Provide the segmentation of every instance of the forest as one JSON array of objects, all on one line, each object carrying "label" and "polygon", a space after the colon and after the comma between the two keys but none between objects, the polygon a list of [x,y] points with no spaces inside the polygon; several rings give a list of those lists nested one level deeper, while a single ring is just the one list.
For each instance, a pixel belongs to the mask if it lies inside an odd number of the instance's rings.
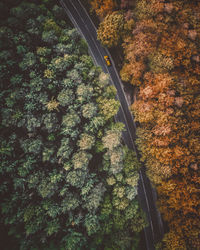
[{"label": "forest", "polygon": [[200,19],[200,2],[183,0],[123,0],[119,1],[109,0],[90,0],[90,11],[98,17],[99,25],[97,33],[102,45],[115,51],[122,51],[122,56],[120,74],[122,80],[134,86],[134,102],[131,107],[135,120],[139,125],[137,129],[137,145],[141,155],[141,159],[145,164],[147,174],[158,193],[158,206],[167,227],[163,240],[157,245],[157,249],[186,249],[190,250],[200,249],[200,204],[199,199],[200,177],[199,172],[200,150],[200,135],[199,131],[200,125]]},{"label": "forest", "polygon": [[115,121],[114,117],[117,113],[120,105],[116,98],[116,90],[109,82],[109,76],[102,72],[101,68],[95,66],[88,52],[87,44],[73,27],[62,9],[55,1],[42,0],[20,1],[3,0],[0,4],[0,58],[1,118],[0,153],[1,157],[0,176],[1,232],[1,249],[8,250],[15,249],[26,250],[59,249],[63,250],[86,249],[137,249],[140,239],[140,232],[147,224],[145,216],[139,205],[137,197],[137,189],[140,165],[135,154],[124,145],[122,138],[123,124]]},{"label": "forest", "polygon": [[[125,146],[122,138],[123,124],[114,121],[120,105],[116,98],[116,90],[109,82],[109,76],[93,63],[86,43],[74,28],[61,7],[56,0],[2,0],[0,4],[0,92],[1,98],[0,153],[1,157],[0,174],[0,211],[1,249],[6,250],[100,249],[111,250],[140,249],[141,232],[147,223],[144,213],[139,206],[137,188],[141,164],[134,153]],[[155,246],[156,250],[193,250],[200,249],[200,179],[199,172],[200,150],[200,113],[200,2],[195,0],[81,0],[85,5],[89,6],[89,14],[98,21],[97,36],[102,45],[118,55],[117,65],[124,84],[133,86],[134,102],[130,108],[137,125],[137,138],[136,143],[141,156],[140,161],[145,164],[146,172],[158,194],[157,204],[166,227],[163,239]]]}]

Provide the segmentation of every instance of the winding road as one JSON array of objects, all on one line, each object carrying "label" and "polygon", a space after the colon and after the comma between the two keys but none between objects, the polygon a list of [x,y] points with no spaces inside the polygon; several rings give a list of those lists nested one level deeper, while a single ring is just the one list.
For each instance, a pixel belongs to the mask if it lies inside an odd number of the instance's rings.
[{"label": "winding road", "polygon": [[[124,123],[126,129],[123,133],[123,139],[127,146],[135,151],[139,159],[139,157],[137,149],[135,145],[136,133],[136,126],[132,115],[129,110],[129,106],[127,98],[124,92],[122,83],[120,79],[113,60],[108,50],[102,47],[100,43],[97,38],[96,28],[90,18],[85,9],[82,5],[79,0],[59,0],[61,5],[65,11],[67,15],[73,24],[79,31],[83,38],[87,41],[90,53],[96,65],[101,66],[102,70],[110,75],[111,83],[116,87],[117,91],[117,97],[120,102],[120,108],[118,113],[116,117],[116,120]],[[150,182],[146,176],[144,167],[144,165],[140,171],[140,176],[138,188],[138,194],[140,203],[142,208],[146,214],[148,221],[149,225],[144,230],[145,241],[146,249],[151,250],[155,249],[154,244],[160,240],[163,236],[164,232],[161,216],[155,204],[156,202],[156,192],[151,186]],[[108,55],[111,61],[111,66],[107,67],[103,56]]]}]

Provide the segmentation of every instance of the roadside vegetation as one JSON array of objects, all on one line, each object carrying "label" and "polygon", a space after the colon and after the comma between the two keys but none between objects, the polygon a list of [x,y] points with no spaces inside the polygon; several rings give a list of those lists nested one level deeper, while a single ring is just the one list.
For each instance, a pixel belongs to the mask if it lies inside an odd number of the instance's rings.
[{"label": "roadside vegetation", "polygon": [[[114,122],[114,116],[118,113],[119,103],[116,99],[116,89],[109,84],[109,77],[93,64],[85,42],[71,25],[62,9],[52,1],[38,1],[20,1],[4,1],[0,4],[1,10],[0,38],[1,118],[1,125],[0,152],[1,156],[0,175],[1,180],[0,184],[1,224],[5,224],[11,236],[15,237],[17,244],[12,249],[27,249],[67,249],[137,249],[139,238],[139,233],[147,223],[137,201],[137,185],[139,177],[138,171],[140,167],[135,154],[123,145],[121,133],[124,128],[123,124]],[[8,242],[4,239],[5,244],[1,249],[7,249]]]},{"label": "roadside vegetation", "polygon": [[200,1],[154,0],[150,1],[144,0],[131,1],[127,0],[119,1],[108,1],[90,0],[91,10],[95,12],[101,22],[98,29],[98,37],[102,44],[109,48],[119,46],[123,49],[124,57],[120,74],[123,81],[133,84],[136,90],[135,101],[131,107],[136,121],[139,123],[137,144],[142,156],[141,160],[145,162],[148,175],[158,192],[158,205],[165,221],[169,226],[162,243],[157,247],[163,249],[200,249],[200,239],[199,234],[200,230],[199,189],[199,166],[200,156],[199,131],[200,123],[199,119],[200,101],[200,49],[199,45],[200,37]]},{"label": "roadside vegetation", "polygon": [[[169,230],[165,235],[163,241],[158,247],[164,249],[196,249],[200,248],[199,233],[200,229],[199,212],[199,162],[200,158],[199,137],[199,99],[200,61],[199,53],[200,25],[200,6],[198,1],[163,1],[159,0],[147,1],[121,1],[120,4],[114,1],[96,1],[91,1],[92,10],[100,17],[101,22],[98,31],[98,37],[104,46],[110,47],[121,46],[124,52],[123,66],[120,73],[123,81],[132,83],[137,91],[136,100],[132,106],[135,119],[140,125],[137,131],[138,138],[137,143],[142,155],[141,160],[146,163],[147,173],[158,192],[158,204],[164,219],[168,224]],[[105,34],[111,28],[112,32]]]}]

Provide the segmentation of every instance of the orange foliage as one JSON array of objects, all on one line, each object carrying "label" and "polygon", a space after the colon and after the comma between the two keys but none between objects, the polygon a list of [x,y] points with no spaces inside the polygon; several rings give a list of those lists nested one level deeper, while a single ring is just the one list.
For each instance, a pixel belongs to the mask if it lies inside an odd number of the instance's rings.
[{"label": "orange foliage", "polygon": [[165,244],[165,250],[187,250],[186,245],[183,238],[184,238],[183,234],[179,231],[178,232],[174,230],[170,230],[170,232],[165,235],[163,241]]},{"label": "orange foliage", "polygon": [[130,63],[124,64],[124,66],[120,72],[121,77],[123,81],[129,81],[134,85],[140,85],[140,78],[141,78],[143,73],[145,70],[145,64],[141,61],[137,61],[133,59],[128,62]]},{"label": "orange foliage", "polygon": [[[174,178],[168,181],[163,181],[161,185],[158,188],[159,193],[161,198],[160,201],[160,209],[163,214],[165,219],[169,222],[169,225],[171,230],[169,234],[165,237],[164,241],[168,240],[167,245],[174,240],[171,234],[174,230],[178,231],[176,236],[183,241],[184,239],[188,239],[189,243],[190,249],[199,249],[200,245],[199,233],[200,229],[200,212],[198,208],[199,204],[199,199],[200,192],[195,183],[191,183],[191,179],[184,179]],[[165,198],[168,197],[168,199]]]},{"label": "orange foliage", "polygon": [[153,34],[149,32],[141,32],[139,33],[134,35],[134,38],[133,43],[128,45],[127,47],[127,51],[126,58],[129,59],[133,56],[130,54],[134,54],[134,56],[142,57],[143,58],[153,51],[157,41],[157,37],[156,34]]},{"label": "orange foliage", "polygon": [[199,230],[200,232],[199,192],[198,188],[200,183],[199,173],[200,151],[200,94],[200,48],[198,44],[200,37],[200,3],[196,1],[170,1],[166,2],[159,0],[142,0],[136,2],[135,11],[135,25],[131,37],[125,40],[123,45],[125,57],[125,62],[120,73],[123,80],[126,80],[139,87],[137,99],[132,106],[136,121],[140,123],[137,133],[138,137],[137,141],[138,147],[142,154],[141,160],[146,162],[147,173],[157,188],[159,196],[159,205],[164,218],[169,224],[170,232],[164,237],[164,249],[200,249]]},{"label": "orange foliage", "polygon": [[116,6],[115,1],[111,0],[93,0],[90,2],[91,6],[91,10],[96,12],[97,16],[101,17],[99,18],[104,18],[107,14],[111,14],[114,9]]}]

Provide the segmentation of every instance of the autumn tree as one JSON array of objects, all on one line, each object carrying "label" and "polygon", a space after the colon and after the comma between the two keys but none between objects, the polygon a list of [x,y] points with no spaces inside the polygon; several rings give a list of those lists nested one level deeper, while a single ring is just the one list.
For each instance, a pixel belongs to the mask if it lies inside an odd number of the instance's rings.
[{"label": "autumn tree", "polygon": [[199,20],[199,3],[192,1],[174,1],[166,2],[159,0],[148,1],[143,0],[141,1],[136,1],[133,11],[134,27],[133,25],[132,34],[124,39],[123,47],[125,56],[123,66],[120,73],[122,80],[129,82],[137,87],[137,96],[135,96],[135,101],[132,107],[135,119],[139,124],[137,131],[137,143],[138,147],[141,152],[141,160],[146,163],[147,173],[152,182],[158,191],[158,201],[159,207],[164,219],[168,222],[169,230],[163,240],[162,249],[199,249],[199,237],[198,233],[199,215],[198,210],[199,202],[197,197],[199,184],[198,178],[199,174],[198,166],[199,162],[199,133],[196,129],[200,126],[199,119],[199,60],[199,49],[198,42],[200,29],[198,24]]},{"label": "autumn tree", "polygon": [[110,14],[108,14],[100,25],[97,32],[97,35],[98,41],[99,39],[103,46],[108,47],[117,46],[121,40],[122,37],[124,32],[124,24],[125,22],[123,14],[122,14],[119,12],[115,11]]},{"label": "autumn tree", "polygon": [[116,6],[116,4],[114,0],[92,0],[90,1],[91,7],[91,11],[95,11],[97,16],[101,17],[99,18],[104,18],[107,14],[111,14]]}]

